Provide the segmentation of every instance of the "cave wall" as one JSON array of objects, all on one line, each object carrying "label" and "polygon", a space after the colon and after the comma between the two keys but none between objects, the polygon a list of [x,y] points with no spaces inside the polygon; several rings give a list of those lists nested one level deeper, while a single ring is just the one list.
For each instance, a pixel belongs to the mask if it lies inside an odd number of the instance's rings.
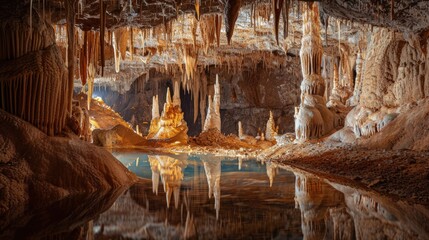
[{"label": "cave wall", "polygon": [[429,97],[429,60],[427,54],[428,38],[423,35],[396,32],[382,28],[376,28],[368,38],[366,48],[363,52],[364,58],[362,74],[361,91],[358,104],[348,115],[346,119],[345,128],[333,135],[332,139],[339,139],[344,142],[356,143],[371,147],[391,149],[405,149],[428,150],[427,137],[428,130],[426,126],[429,119],[427,104]]},{"label": "cave wall", "polygon": [[[261,63],[252,68],[245,68],[238,72],[228,71],[227,67],[213,66],[207,67],[203,72],[207,77],[207,93],[213,95],[216,74],[219,74],[221,89],[221,110],[222,132],[226,134],[238,133],[238,121],[242,122],[244,133],[256,136],[259,128],[264,131],[269,115],[269,110],[273,111],[275,121],[279,128],[279,133],[293,132],[294,117],[294,106],[299,103],[299,83],[301,76],[298,57],[286,56],[288,65],[270,69],[265,68]],[[138,123],[142,133],[147,134],[151,117],[152,96],[158,94],[159,96],[160,112],[165,101],[166,90],[169,86],[172,95],[173,91],[173,81],[180,80],[181,74],[175,72],[168,74],[152,69],[148,81],[145,75],[140,76],[132,84],[130,90],[123,94],[113,91],[108,87],[95,87],[94,95],[100,97],[126,120],[134,125]],[[201,131],[201,112],[193,124],[193,95],[182,88],[181,93],[182,107],[189,129],[189,136],[198,135]]]},{"label": "cave wall", "polygon": [[385,29],[377,29],[368,44],[367,57],[364,66],[362,86],[361,105],[372,110],[377,110],[383,107],[395,108],[405,104],[414,102],[429,96],[429,69],[426,65],[428,58],[423,50],[427,48],[427,42],[422,43],[414,39],[405,40],[402,34],[392,32]]}]

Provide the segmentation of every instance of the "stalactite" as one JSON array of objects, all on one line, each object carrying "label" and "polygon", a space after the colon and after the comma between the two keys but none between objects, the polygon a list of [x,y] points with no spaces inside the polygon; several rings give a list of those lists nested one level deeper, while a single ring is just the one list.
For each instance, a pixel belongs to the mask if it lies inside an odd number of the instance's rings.
[{"label": "stalactite", "polygon": [[130,45],[129,47],[131,56],[131,60],[133,60],[134,50],[134,40],[133,33],[133,29],[131,26],[130,31]]},{"label": "stalactite", "polygon": [[88,89],[87,94],[87,109],[90,110],[90,105],[92,97],[94,85],[94,80],[97,67],[97,65],[99,57],[99,43],[98,45],[100,36],[99,32],[95,32],[91,31],[88,36],[89,45],[88,46],[88,70],[87,85]]},{"label": "stalactite", "polygon": [[87,80],[87,70],[88,62],[87,43],[88,42],[87,35],[87,31],[85,31],[84,34],[83,46],[82,46],[80,54],[80,60],[79,58],[80,64],[80,74],[82,85],[85,85]]},{"label": "stalactite", "polygon": [[120,53],[118,43],[116,39],[115,32],[113,32],[112,35],[112,41],[114,57],[115,68],[115,72],[118,73],[119,73],[120,69],[121,54]]},{"label": "stalactite", "polygon": [[218,48],[220,45],[220,39],[221,35],[220,37],[222,22],[222,15],[218,14],[217,13],[215,20],[215,27],[216,31],[215,31],[217,43]]},{"label": "stalactite", "polygon": [[337,20],[338,30],[338,50],[340,54],[341,51],[341,21],[339,20]]},{"label": "stalactite", "polygon": [[389,1],[391,2],[391,20],[395,19],[394,18],[394,0]]},{"label": "stalactite", "polygon": [[241,4],[242,0],[226,0],[225,9],[224,7],[225,25],[225,30],[227,38],[228,44],[229,45],[230,45],[232,36],[234,31],[236,21],[238,17],[241,6]]},{"label": "stalactite", "polygon": [[290,0],[286,0],[285,5],[284,3],[284,8],[282,12],[284,28],[283,36],[285,40],[288,36],[289,29],[289,16]]},{"label": "stalactite", "polygon": [[69,92],[67,94],[67,98],[68,104],[67,104],[70,116],[71,116],[72,111],[72,104],[71,100],[73,95],[74,70],[75,48],[75,36],[74,32],[75,18],[75,8],[74,1],[72,0],[66,0],[65,3],[66,8],[67,24],[68,52],[67,50],[68,58],[68,81],[69,79],[68,88]]},{"label": "stalactite", "polygon": [[105,21],[106,12],[106,8],[103,0],[100,0],[100,42],[100,46],[101,64],[101,76],[104,76],[105,58],[105,34],[105,25],[106,19]]},{"label": "stalactite", "polygon": [[194,3],[195,7],[195,15],[197,20],[199,21],[200,19],[200,9],[201,3],[200,1],[202,0],[195,0],[195,5]]},{"label": "stalactite", "polygon": [[197,34],[198,22],[196,18],[192,17],[191,18],[191,33],[193,41],[193,45],[195,49],[196,48],[197,42],[196,38]]},{"label": "stalactite", "polygon": [[203,42],[204,51],[206,55],[207,55],[210,45],[214,43],[216,36],[217,32],[216,34],[217,29],[214,28],[216,28],[216,24],[217,14],[207,14],[202,16],[199,23],[200,25],[201,34]]},{"label": "stalactite", "polygon": [[280,16],[283,6],[284,0],[272,0],[272,6],[274,18],[274,28],[275,36],[277,44],[279,44],[278,37],[279,24]]}]

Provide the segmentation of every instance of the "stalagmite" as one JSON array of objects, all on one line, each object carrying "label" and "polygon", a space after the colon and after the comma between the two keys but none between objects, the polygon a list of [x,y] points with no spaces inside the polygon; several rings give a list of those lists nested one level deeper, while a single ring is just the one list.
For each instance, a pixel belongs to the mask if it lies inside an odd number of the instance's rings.
[{"label": "stalagmite", "polygon": [[216,83],[214,86],[214,94],[213,101],[211,100],[211,96],[209,96],[209,99],[207,115],[204,125],[203,131],[207,131],[210,129],[216,129],[220,132],[221,132],[221,128],[220,109],[220,89],[219,78],[217,74],[216,76]]},{"label": "stalagmite", "polygon": [[225,30],[227,38],[228,44],[229,45],[230,45],[235,26],[235,23],[238,17],[241,6],[241,4],[242,0],[226,0],[224,11],[225,23]]},{"label": "stalagmite", "polygon": [[265,139],[269,141],[274,141],[277,134],[276,132],[276,128],[274,120],[272,111],[270,111],[270,116],[268,121],[267,122],[266,126]]},{"label": "stalagmite", "polygon": [[325,100],[323,97],[325,90],[325,82],[321,75],[321,64],[323,52],[320,35],[320,28],[318,4],[314,3],[306,3],[304,8],[303,21],[303,34],[300,53],[302,73],[304,79],[301,84],[301,103],[300,107],[295,109],[295,132],[297,141],[304,141],[313,138],[318,138],[331,131],[334,125],[334,115],[326,106]]},{"label": "stalagmite", "polygon": [[272,6],[274,18],[274,28],[275,36],[277,44],[279,44],[278,37],[279,24],[280,16],[283,6],[284,0],[272,0]]},{"label": "stalagmite", "polygon": [[175,81],[174,86],[173,103],[174,106],[178,106],[180,109],[181,105],[180,92],[180,88],[179,81]]},{"label": "stalagmite", "polygon": [[243,133],[242,124],[240,120],[238,123],[238,135],[239,139],[243,139],[244,135]]}]

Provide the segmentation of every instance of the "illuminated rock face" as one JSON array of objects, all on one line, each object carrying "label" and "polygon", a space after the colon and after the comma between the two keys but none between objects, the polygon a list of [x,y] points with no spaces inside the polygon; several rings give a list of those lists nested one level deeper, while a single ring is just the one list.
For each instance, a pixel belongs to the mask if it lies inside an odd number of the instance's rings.
[{"label": "illuminated rock face", "polygon": [[317,3],[305,4],[303,19],[303,33],[302,42],[300,53],[302,73],[304,78],[301,84],[301,105],[295,110],[295,132],[297,141],[303,141],[315,138],[319,138],[333,130],[335,121],[334,115],[326,106],[326,100],[323,98],[325,90],[325,82],[321,75],[321,67],[323,51],[320,35],[319,9]]},{"label": "illuminated rock face", "polygon": [[208,107],[207,116],[205,122],[203,131],[207,131],[210,129],[218,129],[220,133],[221,132],[221,128],[220,109],[220,86],[219,82],[218,75],[216,75],[216,82],[214,88],[214,94],[213,101],[211,100],[211,96],[209,96],[209,100]]},{"label": "illuminated rock face", "polygon": [[[157,102],[158,98],[154,97],[153,107],[152,114],[153,112],[153,117],[147,138],[147,139],[151,140],[160,141],[168,143],[174,143],[178,142],[183,144],[187,143],[188,137],[187,133],[188,129],[180,104],[180,97],[178,101],[176,96],[174,97],[175,101],[172,101],[169,88],[168,87],[167,92],[166,103],[164,104],[163,111],[160,117],[157,117],[157,113],[156,111],[158,103]],[[176,94],[179,94],[179,90],[175,90]],[[176,84],[176,88],[180,88],[178,84]]]}]

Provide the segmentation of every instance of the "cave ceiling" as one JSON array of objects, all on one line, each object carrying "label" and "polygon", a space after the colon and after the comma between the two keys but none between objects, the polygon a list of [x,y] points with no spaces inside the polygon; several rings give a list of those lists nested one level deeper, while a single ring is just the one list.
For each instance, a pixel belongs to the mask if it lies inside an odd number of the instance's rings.
[{"label": "cave ceiling", "polygon": [[[246,65],[253,66],[264,58],[273,68],[285,64],[284,56],[293,57],[298,56],[302,32],[302,21],[298,2],[306,2],[292,0],[287,21],[280,20],[279,43],[276,42],[270,0],[199,0],[199,10],[200,16],[216,13],[223,15],[226,2],[238,2],[241,6],[231,43],[227,41],[224,18],[219,46],[213,46],[203,52],[204,39],[200,29],[192,34],[192,20],[196,15],[196,0],[110,0],[104,2],[106,10],[106,30],[111,32],[125,27],[134,32],[134,55],[130,56],[128,52],[122,62],[121,73],[115,73],[112,50],[107,48],[106,75],[98,80],[110,82],[114,79],[133,79],[153,67],[162,68],[168,65],[181,64],[182,53],[178,46],[191,45],[199,49],[198,65],[212,65],[223,64],[227,66]],[[351,54],[361,47],[361,42],[365,41],[374,26],[387,27],[393,30],[427,37],[429,26],[429,1],[406,0],[402,1],[380,0],[321,0],[320,2],[323,44],[325,53],[332,55],[338,54],[339,41],[352,44],[356,47],[351,49]],[[83,31],[100,29],[100,0],[35,0],[31,0],[34,8],[56,26],[66,26],[66,1],[74,3],[76,15],[76,26]],[[29,5],[30,0],[18,1],[0,0],[1,4],[0,20]],[[66,46],[66,33],[57,30],[57,42]],[[172,27],[171,38],[167,40],[162,28],[168,24]],[[259,20],[255,20],[254,12],[257,8]],[[148,49],[152,49],[152,54],[148,54]],[[149,32],[143,37],[145,29]],[[269,54],[269,60],[265,53]]]}]

